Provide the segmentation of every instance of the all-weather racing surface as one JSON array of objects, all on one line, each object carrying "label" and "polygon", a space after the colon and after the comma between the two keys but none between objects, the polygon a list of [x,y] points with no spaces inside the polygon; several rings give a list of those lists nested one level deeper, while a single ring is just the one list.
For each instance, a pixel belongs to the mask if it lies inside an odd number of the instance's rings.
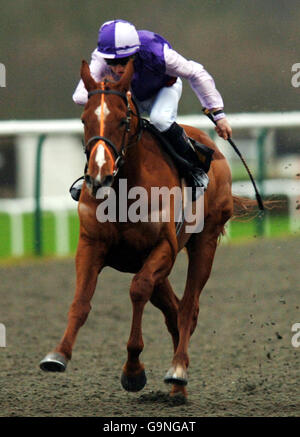
[{"label": "all-weather racing surface", "polygon": [[[172,343],[161,312],[148,303],[145,310],[143,322],[144,348],[141,358],[147,372],[147,384],[141,392],[129,393],[122,388],[120,381],[122,367],[126,358],[126,348],[131,318],[131,303],[128,295],[132,274],[121,274],[107,267],[99,278],[89,318],[80,332],[67,370],[63,373],[41,372],[39,362],[45,351],[58,341],[65,326],[75,283],[74,259],[27,261],[1,266],[1,297],[0,322],[6,327],[6,347],[0,347],[0,416],[74,416],[123,417],[134,416],[157,417],[246,416],[300,416],[299,386],[300,348],[300,337],[291,327],[300,322],[299,277],[299,236],[287,239],[264,240],[253,239],[250,243],[238,245],[221,244],[217,251],[211,276],[200,298],[200,309],[198,325],[191,339],[190,347],[191,365],[189,369],[188,398],[169,397],[170,386],[164,384],[163,380],[172,352]],[[181,253],[169,278],[179,298],[184,288],[187,262],[185,253]]]}]

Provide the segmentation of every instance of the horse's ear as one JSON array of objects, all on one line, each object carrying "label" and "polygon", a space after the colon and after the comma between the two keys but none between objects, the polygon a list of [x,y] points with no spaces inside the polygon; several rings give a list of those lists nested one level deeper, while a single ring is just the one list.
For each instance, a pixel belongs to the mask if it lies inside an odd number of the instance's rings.
[{"label": "horse's ear", "polygon": [[130,59],[130,60],[127,64],[124,72],[121,78],[118,83],[118,88],[124,91],[128,91],[130,88],[131,81],[134,73],[134,59]]},{"label": "horse's ear", "polygon": [[81,71],[80,70],[81,77],[84,83],[85,87],[88,92],[97,88],[97,84],[96,82],[91,75],[90,70],[88,63],[84,60],[82,60]]}]

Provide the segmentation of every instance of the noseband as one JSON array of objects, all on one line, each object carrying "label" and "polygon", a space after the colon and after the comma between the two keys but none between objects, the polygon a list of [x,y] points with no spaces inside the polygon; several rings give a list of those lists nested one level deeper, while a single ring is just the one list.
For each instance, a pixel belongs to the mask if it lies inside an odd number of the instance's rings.
[{"label": "noseband", "polygon": [[[119,169],[124,163],[124,156],[126,148],[125,139],[126,134],[130,132],[131,113],[137,116],[139,121],[139,127],[140,125],[140,117],[138,107],[132,98],[132,100],[136,108],[136,114],[131,110],[128,99],[126,93],[124,93],[114,90],[97,89],[89,92],[87,97],[89,98],[97,94],[107,94],[116,95],[122,98],[127,107],[126,116],[122,121],[125,126],[121,147],[119,151],[113,142],[109,139],[101,135],[90,137],[86,144],[83,141],[83,146],[87,159],[87,163],[86,168],[87,169],[91,153],[92,152],[88,150],[88,146],[94,141],[103,141],[113,153],[115,159],[113,177],[118,173]],[[141,128],[137,135],[137,142],[140,138],[141,134]],[[104,88],[104,82],[102,82],[102,88]],[[86,175],[86,170],[85,171],[85,177]]]}]

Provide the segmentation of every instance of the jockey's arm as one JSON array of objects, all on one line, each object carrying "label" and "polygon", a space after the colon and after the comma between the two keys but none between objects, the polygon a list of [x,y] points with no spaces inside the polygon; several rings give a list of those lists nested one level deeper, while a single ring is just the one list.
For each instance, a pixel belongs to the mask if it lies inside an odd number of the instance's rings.
[{"label": "jockey's arm", "polygon": [[231,128],[223,111],[224,104],[221,96],[218,90],[216,89],[214,81],[210,74],[206,71],[202,65],[196,62],[186,59],[182,56],[172,49],[171,49],[165,44],[164,53],[166,68],[166,74],[173,76],[178,76],[187,79],[201,103],[203,107],[207,108],[212,113],[217,111],[219,112],[214,118],[217,124],[216,129],[218,135],[226,139],[231,136],[232,132]]},{"label": "jockey's arm", "polygon": [[[216,119],[219,116],[215,116],[214,118],[216,123],[216,127],[215,129],[219,136],[225,139],[226,140],[232,136],[232,130],[226,117],[226,116]],[[223,110],[223,108],[214,108],[210,111],[213,113],[218,112]]]},{"label": "jockey's arm", "polygon": [[[108,74],[110,71],[104,59],[100,55],[97,49],[92,52],[90,65],[89,65],[92,77],[98,82],[102,79],[105,74]],[[87,104],[88,97],[88,93],[81,78],[72,96],[73,100],[76,104],[83,105]]]}]

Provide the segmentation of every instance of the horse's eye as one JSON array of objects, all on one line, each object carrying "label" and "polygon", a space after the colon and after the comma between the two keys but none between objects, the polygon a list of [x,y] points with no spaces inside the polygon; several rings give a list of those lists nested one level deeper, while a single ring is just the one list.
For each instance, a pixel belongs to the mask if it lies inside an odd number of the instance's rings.
[{"label": "horse's eye", "polygon": [[82,118],[81,120],[82,124],[85,124],[85,122]]}]

